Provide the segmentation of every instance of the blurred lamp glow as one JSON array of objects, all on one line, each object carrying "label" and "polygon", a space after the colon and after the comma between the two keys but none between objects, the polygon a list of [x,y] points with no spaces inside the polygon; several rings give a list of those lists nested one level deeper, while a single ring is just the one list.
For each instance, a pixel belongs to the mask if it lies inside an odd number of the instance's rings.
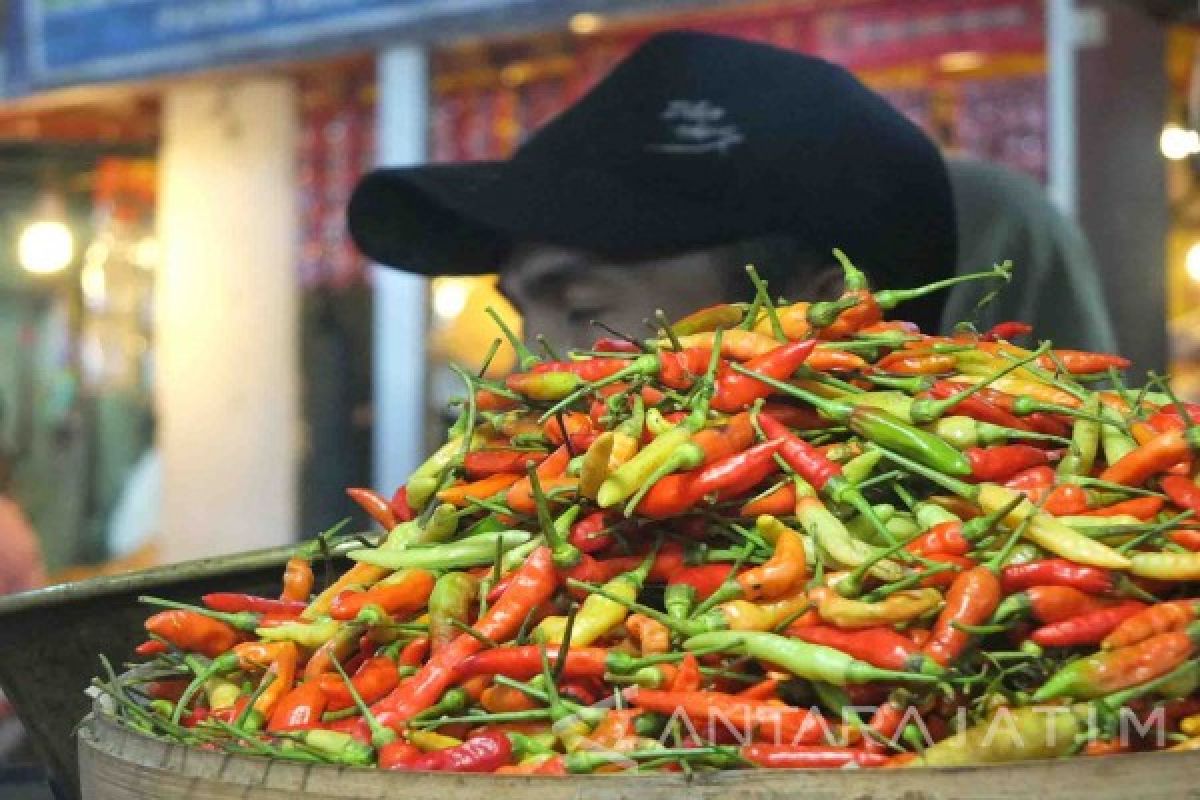
[{"label": "blurred lamp glow", "polygon": [[62,222],[50,220],[41,220],[30,223],[20,234],[17,247],[18,260],[23,269],[34,274],[50,274],[62,271],[71,263],[74,252],[74,241],[70,229]]},{"label": "blurred lamp glow", "polygon": [[465,308],[468,299],[469,289],[463,280],[442,278],[436,282],[433,292],[433,308],[436,315],[443,320],[452,320],[458,317]]},{"label": "blurred lamp glow", "polygon": [[1185,257],[1185,269],[1189,278],[1194,282],[1200,283],[1200,241],[1191,245],[1187,251]]},{"label": "blurred lamp glow", "polygon": [[602,27],[604,20],[602,16],[594,13],[582,12],[574,15],[569,19],[568,26],[570,31],[578,35],[586,35],[594,33]]},{"label": "blurred lamp glow", "polygon": [[1195,130],[1183,128],[1177,125],[1168,125],[1163,128],[1160,137],[1160,150],[1165,157],[1171,160],[1181,160],[1200,152],[1200,134]]}]

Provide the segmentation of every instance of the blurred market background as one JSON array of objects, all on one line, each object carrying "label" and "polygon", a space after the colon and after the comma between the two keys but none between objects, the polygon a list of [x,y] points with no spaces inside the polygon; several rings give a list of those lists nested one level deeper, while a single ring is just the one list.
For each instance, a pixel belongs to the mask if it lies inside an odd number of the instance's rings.
[{"label": "blurred market background", "polygon": [[[502,158],[652,32],[679,27],[727,33],[819,55],[847,65],[933,135],[948,151],[998,161],[1038,179],[1092,240],[1125,353],[1143,370],[1172,367],[1179,390],[1200,397],[1200,211],[1196,3],[1071,0],[800,0],[789,2],[713,2],[674,0],[360,0],[7,0],[0,7],[5,32],[0,107],[0,450],[14,468],[10,492],[38,533],[50,581],[276,544],[314,534],[350,513],[343,486],[395,488],[442,429],[441,407],[457,391],[446,363],[477,363],[494,336],[481,310],[491,304],[520,324],[488,277],[424,279],[374,269],[355,252],[344,227],[344,207],[357,177],[373,165]],[[498,373],[512,364],[507,352],[492,365]]]}]

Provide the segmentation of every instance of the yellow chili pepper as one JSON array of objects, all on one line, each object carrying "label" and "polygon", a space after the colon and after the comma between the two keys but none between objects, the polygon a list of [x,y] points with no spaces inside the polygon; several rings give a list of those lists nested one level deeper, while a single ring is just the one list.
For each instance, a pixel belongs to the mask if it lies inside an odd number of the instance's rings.
[{"label": "yellow chili pepper", "polygon": [[1135,576],[1170,581],[1189,581],[1200,580],[1200,553],[1193,552],[1183,553],[1161,552],[1132,554],[1131,560],[1132,564],[1131,571]]},{"label": "yellow chili pepper", "polygon": [[[1046,550],[1078,563],[1109,569],[1124,570],[1130,568],[1130,559],[1108,546],[1085,536],[1054,517],[1038,510],[1028,499],[1024,499],[1009,513],[1003,522],[1011,529],[1015,529],[1029,517],[1034,515],[1029,525],[1024,526],[1024,537]],[[1019,493],[998,485],[985,483],[978,486],[978,502],[986,514],[996,513],[1019,497]]]},{"label": "yellow chili pepper", "polygon": [[590,499],[595,499],[600,487],[609,475],[611,462],[617,435],[612,432],[606,432],[595,440],[584,455],[581,462],[580,471],[579,494]]},{"label": "yellow chili pepper", "polygon": [[923,616],[939,608],[943,601],[942,595],[937,589],[929,588],[897,591],[878,603],[872,603],[844,598],[826,587],[810,591],[810,597],[817,601],[819,615],[825,620],[840,628],[851,629],[864,628],[908,622]]}]

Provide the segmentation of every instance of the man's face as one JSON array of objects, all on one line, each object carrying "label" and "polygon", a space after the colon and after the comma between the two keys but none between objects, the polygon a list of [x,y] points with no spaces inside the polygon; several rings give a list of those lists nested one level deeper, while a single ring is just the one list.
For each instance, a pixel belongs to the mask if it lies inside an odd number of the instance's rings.
[{"label": "man's face", "polygon": [[586,348],[604,332],[589,323],[594,319],[634,338],[645,338],[650,332],[643,321],[652,318],[659,308],[673,321],[695,310],[718,302],[744,298],[726,298],[721,269],[729,269],[717,251],[703,251],[620,264],[590,254],[546,245],[532,245],[518,249],[503,266],[498,287],[524,316],[526,338],[531,340],[540,332],[557,348]]}]

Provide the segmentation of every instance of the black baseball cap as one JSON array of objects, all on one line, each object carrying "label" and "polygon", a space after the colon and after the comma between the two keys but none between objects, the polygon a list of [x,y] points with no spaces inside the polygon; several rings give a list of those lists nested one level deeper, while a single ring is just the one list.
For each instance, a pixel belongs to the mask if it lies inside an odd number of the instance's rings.
[{"label": "black baseball cap", "polygon": [[364,254],[383,264],[423,274],[473,274],[496,271],[515,243],[542,242],[622,258],[681,252],[785,233],[820,253],[839,246],[884,284],[894,275],[905,285],[953,274],[956,254],[955,219],[946,168],[935,144],[914,124],[844,69],[820,59],[734,38],[690,32],[670,32],[651,37],[582,98],[531,136],[509,160],[379,169],[362,178],[347,208],[350,232]]}]

